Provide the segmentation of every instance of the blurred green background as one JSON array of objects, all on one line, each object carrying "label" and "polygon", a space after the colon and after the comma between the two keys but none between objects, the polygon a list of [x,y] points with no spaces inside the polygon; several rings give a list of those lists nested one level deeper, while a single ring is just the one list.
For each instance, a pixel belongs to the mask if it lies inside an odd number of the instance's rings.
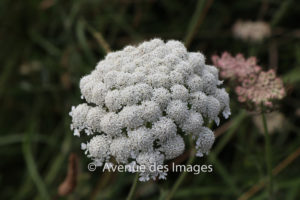
[{"label": "blurred green background", "polygon": [[[70,118],[68,114],[72,105],[76,105],[81,102],[78,84],[81,76],[90,72],[99,60],[104,58],[108,49],[118,50],[128,44],[136,44],[144,40],[156,37],[164,39],[176,39],[184,41],[189,51],[200,51],[205,54],[209,64],[211,55],[225,51],[235,54],[240,52],[247,56],[256,56],[260,65],[266,69],[275,68],[287,87],[287,97],[280,103],[278,112],[283,116],[283,126],[274,130],[272,135],[273,167],[280,165],[282,168],[274,179],[274,187],[276,198],[285,200],[300,199],[300,160],[299,156],[300,138],[300,85],[300,4],[298,0],[253,0],[249,1],[227,0],[161,0],[117,0],[0,0],[0,7],[0,139],[0,199],[125,199],[134,176],[128,173],[102,173],[100,169],[93,173],[87,170],[88,159],[80,149],[81,139],[73,137],[70,127]],[[259,182],[265,178],[266,173],[264,155],[264,140],[253,114],[245,111],[232,94],[232,117],[228,120],[222,120],[221,129],[214,127],[220,135],[217,139],[211,154],[207,157],[196,160],[196,164],[214,164],[214,173],[189,174],[175,194],[174,199],[237,199],[254,186],[260,186]],[[247,20],[263,20],[269,23],[272,29],[272,36],[261,42],[253,43],[236,39],[232,36],[232,26],[238,19]],[[178,177],[179,173],[170,173],[166,181],[139,183],[135,196],[136,199],[163,199]],[[68,165],[68,158],[71,152],[76,153],[79,159],[78,181],[75,190],[64,198],[57,195],[58,188],[65,178]],[[266,199],[267,191],[263,185],[250,199]],[[184,163],[187,157],[183,157],[180,162]]]}]

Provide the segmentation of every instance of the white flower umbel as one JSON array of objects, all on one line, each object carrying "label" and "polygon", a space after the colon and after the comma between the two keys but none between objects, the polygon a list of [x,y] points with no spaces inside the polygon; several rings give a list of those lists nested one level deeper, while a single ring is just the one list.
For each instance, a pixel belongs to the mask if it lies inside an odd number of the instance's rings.
[{"label": "white flower umbel", "polygon": [[109,53],[104,60],[100,61],[94,71],[82,78],[80,82],[80,89],[83,97],[87,102],[72,108],[70,115],[72,119],[71,129],[74,130],[74,135],[78,136],[82,133],[93,136],[89,142],[81,144],[86,153],[97,165],[101,166],[106,163],[112,165],[109,158],[114,157],[118,164],[123,164],[127,166],[142,166],[146,167],[145,171],[140,173],[140,180],[145,181],[158,178],[165,179],[167,174],[163,171],[151,170],[150,165],[164,165],[166,160],[173,159],[181,155],[185,148],[184,137],[189,134],[193,137],[196,142],[197,156],[208,154],[214,142],[214,134],[210,129],[204,126],[206,122],[215,121],[218,126],[220,112],[226,118],[230,116],[229,97],[225,89],[219,87],[223,82],[219,80],[218,71],[214,66],[206,65],[204,56],[198,52],[188,52],[181,42],[172,40],[165,42],[157,38],[143,43],[136,47],[127,45],[123,50]]}]

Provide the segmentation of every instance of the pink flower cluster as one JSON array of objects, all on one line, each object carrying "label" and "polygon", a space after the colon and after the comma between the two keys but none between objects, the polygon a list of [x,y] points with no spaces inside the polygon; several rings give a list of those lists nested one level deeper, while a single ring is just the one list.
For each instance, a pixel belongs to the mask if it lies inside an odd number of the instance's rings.
[{"label": "pink flower cluster", "polygon": [[234,57],[230,56],[232,55],[227,52],[224,52],[221,57],[220,57],[216,55],[212,56],[212,60],[215,66],[219,68],[221,77],[227,79],[225,78],[239,79],[239,81],[242,81],[243,79],[251,74],[256,74],[261,71],[261,67],[256,64],[256,62],[257,62],[255,57],[251,57],[247,59],[246,60],[242,54],[238,54]]},{"label": "pink flower cluster", "polygon": [[263,71],[261,67],[257,65],[256,57],[251,57],[246,60],[242,54],[238,54],[233,58],[228,52],[224,52],[221,57],[216,55],[212,56],[212,60],[215,66],[219,68],[221,77],[227,79],[235,80],[237,84],[235,91],[238,96],[238,100],[243,103],[248,102],[253,103],[257,107],[262,103],[268,107],[273,107],[272,101],[282,99],[285,95],[285,91],[282,80],[276,76],[275,71],[272,69],[267,72]]}]

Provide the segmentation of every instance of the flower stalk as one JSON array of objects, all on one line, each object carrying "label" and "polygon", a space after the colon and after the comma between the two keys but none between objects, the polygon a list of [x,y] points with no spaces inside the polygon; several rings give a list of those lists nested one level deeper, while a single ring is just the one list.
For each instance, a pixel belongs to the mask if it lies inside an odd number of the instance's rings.
[{"label": "flower stalk", "polygon": [[271,149],[271,145],[270,136],[268,130],[267,123],[265,115],[265,111],[263,103],[261,106],[262,108],[262,112],[261,114],[264,128],[265,144],[265,156],[267,168],[268,178],[268,187],[267,185],[269,195],[269,199],[272,199],[273,193],[273,185],[272,168],[272,164]]},{"label": "flower stalk", "polygon": [[[166,199],[167,200],[171,200],[177,190],[185,178],[187,174],[187,171],[183,171],[180,175],[179,177],[176,181],[174,185],[168,195]],[[186,164],[187,165],[192,165],[195,159],[195,156],[196,150],[193,146],[193,143],[192,138],[188,138],[190,139],[191,150],[190,151],[189,159]]]},{"label": "flower stalk", "polygon": [[136,172],[135,177],[132,184],[130,191],[126,199],[127,200],[132,200],[136,190],[139,177],[139,174],[137,173]]}]

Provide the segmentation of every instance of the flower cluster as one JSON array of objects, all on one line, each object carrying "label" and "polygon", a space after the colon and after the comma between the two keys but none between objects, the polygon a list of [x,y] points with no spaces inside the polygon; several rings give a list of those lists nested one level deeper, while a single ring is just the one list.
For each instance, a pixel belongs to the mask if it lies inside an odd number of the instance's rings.
[{"label": "flower cluster", "polygon": [[269,37],[271,34],[271,29],[268,23],[260,21],[253,22],[251,21],[240,21],[240,20],[236,22],[233,27],[233,33],[236,38],[239,38],[248,41],[257,42],[261,41],[265,38]]},{"label": "flower cluster", "polygon": [[220,73],[221,77],[226,78],[233,79],[237,81],[237,85],[235,91],[238,96],[238,100],[243,103],[246,102],[252,102],[257,109],[262,103],[267,107],[271,108],[273,105],[272,101],[282,99],[285,95],[285,91],[282,80],[276,76],[275,72],[272,68],[268,72],[263,71],[261,67],[257,65],[255,57],[245,59],[243,55],[239,54],[235,57],[232,57],[228,52],[224,52],[221,57],[216,55],[212,56],[212,61],[221,71]]},{"label": "flower cluster", "polygon": [[224,52],[220,57],[216,55],[212,56],[212,60],[215,66],[219,68],[221,77],[227,79],[239,79],[240,82],[251,74],[256,74],[260,72],[261,71],[261,67],[257,65],[257,62],[255,57],[250,57],[246,60],[242,54],[238,54],[234,57],[230,56],[232,55],[227,52]]},{"label": "flower cluster", "polygon": [[219,114],[222,113],[226,119],[230,114],[228,94],[225,90],[217,87],[223,82],[219,80],[217,69],[213,66],[206,65],[204,56],[200,53],[188,52],[181,42],[172,40],[165,42],[159,39],[155,39],[143,43],[136,47],[127,45],[123,50],[109,53],[106,58],[98,63],[95,70],[81,79],[80,86],[82,96],[87,102],[72,108],[70,115],[72,119],[71,129],[74,130],[74,135],[80,136],[83,132],[94,137],[88,142],[81,145],[91,159],[99,166],[109,162],[112,156],[117,163],[132,166],[146,166],[146,171],[140,174],[140,181],[159,178],[166,178],[166,172],[149,170],[150,165],[158,165],[163,164],[165,160],[173,159],[182,154],[185,148],[184,135],[191,134],[196,141],[197,155],[202,156],[208,153],[214,142],[214,134],[210,129],[204,126],[205,122],[214,121],[219,124]]}]

